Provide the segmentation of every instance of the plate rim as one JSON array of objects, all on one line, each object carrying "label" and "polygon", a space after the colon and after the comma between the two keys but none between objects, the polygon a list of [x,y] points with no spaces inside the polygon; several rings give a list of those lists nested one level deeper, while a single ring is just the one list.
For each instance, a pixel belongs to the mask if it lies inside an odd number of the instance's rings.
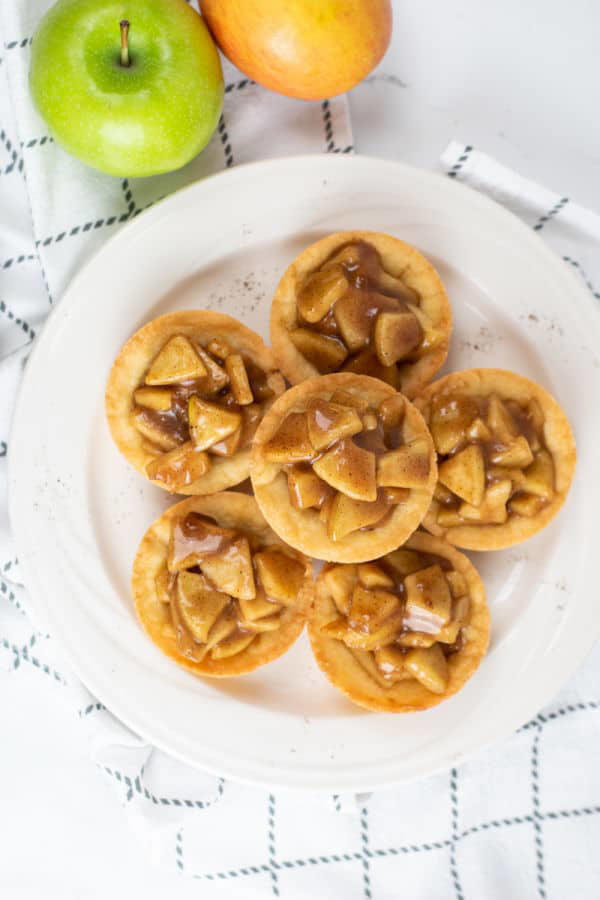
[{"label": "plate rim", "polygon": [[[41,357],[45,346],[78,299],[80,282],[85,278],[87,270],[112,251],[113,245],[144,229],[155,219],[160,219],[171,206],[175,209],[182,199],[209,188],[215,180],[260,177],[260,171],[305,165],[342,166],[386,166],[406,177],[423,179],[457,195],[468,193],[470,200],[492,216],[503,219],[537,250],[555,270],[559,266],[570,287],[569,296],[587,304],[590,315],[597,315],[597,330],[600,335],[600,309],[589,291],[569,266],[519,217],[488,196],[462,183],[449,179],[446,175],[394,160],[362,155],[348,156],[322,153],[282,157],[248,163],[220,171],[179,189],[151,206],[112,235],[82,263],[48,316],[29,356],[18,390],[11,420],[8,459],[8,505],[10,526],[18,552],[25,586],[29,595],[25,608],[34,625],[46,618],[52,632],[52,616],[45,601],[43,589],[28,558],[26,535],[26,518],[19,503],[19,492],[15,476],[22,425],[24,398],[36,373],[37,360]],[[398,771],[397,777],[369,780],[359,775],[354,781],[350,778],[337,785],[332,779],[326,786],[300,779],[295,783],[267,776],[263,768],[262,775],[229,770],[227,764],[216,766],[189,757],[152,732],[151,728],[139,726],[121,706],[118,694],[94,683],[94,677],[87,673],[82,675],[79,663],[59,636],[54,636],[73,672],[82,682],[118,719],[153,745],[188,764],[217,776],[248,784],[290,789],[314,789],[318,791],[363,791],[392,786],[444,771],[478,753],[501,737],[510,734],[550,701],[559,688],[579,666],[600,634],[600,619],[595,630],[591,629],[582,640],[577,654],[572,654],[568,666],[563,666],[559,677],[550,678],[544,691],[538,690],[533,712],[519,718],[509,730],[505,722],[488,728],[488,739],[475,741],[463,751],[436,766],[426,765],[407,776]]]}]

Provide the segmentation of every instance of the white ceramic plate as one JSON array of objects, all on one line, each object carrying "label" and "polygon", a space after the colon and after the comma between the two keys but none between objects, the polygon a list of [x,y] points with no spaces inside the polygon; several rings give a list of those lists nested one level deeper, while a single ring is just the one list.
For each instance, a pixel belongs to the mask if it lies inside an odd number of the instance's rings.
[{"label": "white ceramic plate", "polygon": [[[77,277],[49,321],[29,361],[14,420],[10,465],[11,514],[34,615],[61,643],[77,673],[92,692],[128,725],[171,754],[215,773],[263,785],[348,791],[386,786],[448,767],[487,743],[511,732],[548,701],[585,655],[599,631],[595,537],[600,506],[600,480],[596,476],[600,423],[594,404],[600,393],[600,316],[589,293],[531,230],[497,205],[451,180],[395,163],[359,157],[320,156],[271,161],[233,169],[184,189],[144,214],[109,241]],[[142,533],[172,500],[132,470],[111,443],[103,413],[103,391],[112,360],[131,333],[157,314],[196,306],[232,313],[267,338],[270,300],[283,269],[304,246],[327,233],[345,228],[375,229],[398,235],[422,249],[442,273],[453,307],[456,325],[448,368],[499,365],[532,377],[554,393],[569,415],[578,441],[579,463],[571,495],[559,518],[531,542],[500,553],[473,555],[486,583],[493,621],[491,649],[478,672],[458,695],[432,711],[406,716],[370,714],[350,704],[327,682],[313,662],[305,635],[282,659],[246,677],[221,681],[200,681],[170,662],[151,644],[136,621],[129,588],[130,567]]]}]

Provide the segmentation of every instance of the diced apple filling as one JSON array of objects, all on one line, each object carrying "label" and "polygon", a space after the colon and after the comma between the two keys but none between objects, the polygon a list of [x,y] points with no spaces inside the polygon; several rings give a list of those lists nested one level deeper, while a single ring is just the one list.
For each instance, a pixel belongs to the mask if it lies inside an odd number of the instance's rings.
[{"label": "diced apple filling", "polygon": [[320,629],[325,636],[343,642],[353,653],[356,659],[377,684],[388,689],[401,680],[415,679],[433,693],[443,693],[447,686],[449,673],[446,655],[459,651],[462,629],[468,625],[470,605],[467,582],[461,571],[443,569],[443,561],[424,553],[401,548],[375,562],[352,565],[338,565],[327,567],[323,575],[325,585],[338,613]]},{"label": "diced apple filling", "polygon": [[442,397],[434,398],[429,410],[432,435],[438,451],[445,458],[439,462],[439,480],[434,493],[437,524],[443,528],[453,528],[465,524],[500,525],[506,522],[510,514],[533,517],[554,497],[554,464],[551,455],[543,446],[545,420],[540,404],[534,397],[525,405],[493,393],[488,398]]},{"label": "diced apple filling", "polygon": [[294,607],[302,590],[305,574],[304,566],[295,558],[272,546],[265,547],[252,554],[248,536],[233,529],[223,528],[197,513],[189,513],[186,517],[173,523],[167,557],[154,579],[156,594],[161,602],[169,605],[172,622],[164,633],[175,639],[181,654],[194,661],[202,661],[208,652],[212,659],[225,659],[242,652],[255,640],[279,628],[288,608]]}]

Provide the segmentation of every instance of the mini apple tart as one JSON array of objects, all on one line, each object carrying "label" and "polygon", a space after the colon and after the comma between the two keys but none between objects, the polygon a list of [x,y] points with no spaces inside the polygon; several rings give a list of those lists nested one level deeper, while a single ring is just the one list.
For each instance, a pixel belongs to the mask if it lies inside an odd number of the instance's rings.
[{"label": "mini apple tart", "polygon": [[249,672],[281,656],[302,633],[314,593],[312,566],[309,560],[283,544],[266,524],[253,498],[237,492],[223,492],[215,495],[185,499],[167,510],[148,530],[139,547],[133,568],[132,587],[137,614],[150,639],[168,656],[195,675],[230,676]]},{"label": "mini apple tart", "polygon": [[434,445],[420,414],[408,400],[384,382],[368,376],[340,373],[308,379],[288,391],[274,403],[256,432],[253,448],[251,477],[256,499],[267,521],[283,540],[310,556],[330,561],[353,562],[368,560],[398,546],[418,527],[430,503],[437,476]]},{"label": "mini apple tart", "polygon": [[165,315],[151,321],[132,336],[122,349],[113,366],[106,391],[106,412],[113,437],[122,454],[152,482],[169,491],[184,494],[207,494],[238,484],[249,476],[250,444],[265,410],[286,387],[282,375],[274,370],[271,352],[256,334],[229,316],[200,309]]},{"label": "mini apple tart", "polygon": [[432,707],[456,693],[474,673],[486,651],[489,640],[489,616],[483,584],[475,568],[465,556],[443,540],[418,530],[402,547],[372,562],[356,565],[326,565],[317,579],[316,600],[309,622],[309,634],[316,661],[328,679],[354,702],[369,709],[387,712],[412,712]]},{"label": "mini apple tart", "polygon": [[435,375],[446,359],[452,324],[451,312],[444,286],[432,265],[415,248],[391,236],[368,231],[347,231],[331,235],[309,246],[287,269],[277,288],[271,311],[271,338],[276,361],[286,376],[294,385],[314,375],[348,371],[380,378],[409,397],[414,396]]},{"label": "mini apple tart", "polygon": [[553,397],[537,384],[512,372],[494,369],[474,369],[451,374],[430,385],[415,401],[429,425],[438,455],[438,481],[431,506],[423,524],[432,534],[443,536],[453,545],[474,550],[493,550],[517,544],[537,533],[551,520],[564,502],[572,480],[576,458],[574,438],[567,418]]}]

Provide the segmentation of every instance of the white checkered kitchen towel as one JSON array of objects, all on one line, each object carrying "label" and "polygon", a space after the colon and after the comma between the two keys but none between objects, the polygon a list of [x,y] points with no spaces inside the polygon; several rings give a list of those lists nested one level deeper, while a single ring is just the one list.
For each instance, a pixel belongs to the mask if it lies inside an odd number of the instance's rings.
[{"label": "white checkered kitchen towel", "polygon": [[[344,100],[321,105],[302,105],[266,93],[226,66],[227,96],[220,130],[204,154],[179,174],[137,182],[122,182],[93,173],[56,149],[30,106],[26,86],[30,36],[48,0],[4,0],[0,10],[3,45],[0,66],[0,393],[0,652],[2,696],[16,707],[35,692],[47,704],[67,704],[73,711],[73,728],[88,727],[92,761],[105,773],[134,829],[149,848],[149,858],[201,882],[201,896],[304,898],[308,895],[383,900],[406,894],[418,900],[499,900],[536,897],[594,900],[600,895],[600,863],[594,849],[600,838],[600,772],[595,762],[600,731],[599,652],[594,653],[554,704],[510,739],[458,769],[405,787],[355,799],[271,794],[205,776],[167,758],[122,726],[74,680],[52,639],[33,630],[23,610],[27,602],[7,528],[5,494],[9,415],[23,360],[48,311],[86,256],[124,222],[157,198],[202,175],[245,160],[293,152],[350,150],[351,139]],[[568,202],[521,181],[464,145],[452,145],[443,157],[448,174],[492,192],[551,241],[597,295],[600,277],[587,215],[567,215]],[[20,719],[20,739],[40,743],[39,723]],[[23,834],[32,808],[23,805]]]}]

